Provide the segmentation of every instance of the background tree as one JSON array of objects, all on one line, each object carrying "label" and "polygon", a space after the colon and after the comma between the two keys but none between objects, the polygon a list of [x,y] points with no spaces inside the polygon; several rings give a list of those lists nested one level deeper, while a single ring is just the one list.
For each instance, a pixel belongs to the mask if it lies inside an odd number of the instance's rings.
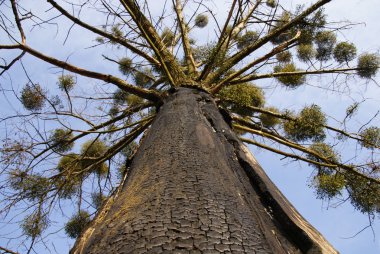
[{"label": "background tree", "polygon": [[[364,101],[355,101],[337,121],[331,121],[318,105],[302,103],[306,106],[295,113],[264,102],[271,90],[282,86],[295,91],[305,85],[313,85],[339,96],[349,94],[352,81],[363,79],[372,85],[371,79],[375,77],[380,61],[376,53],[361,51],[339,34],[351,25],[347,23],[330,23],[322,8],[329,0],[315,1],[312,5],[291,7],[280,1],[231,1],[228,14],[222,18],[212,11],[212,3],[204,2],[180,1],[166,2],[161,12],[152,12],[152,2],[116,1],[94,1],[62,2],[49,0],[37,8],[26,1],[2,1],[1,24],[2,90],[15,110],[7,110],[0,120],[5,128],[2,146],[2,212],[6,219],[19,223],[27,240],[20,239],[21,247],[31,250],[36,243],[44,243],[46,232],[55,221],[51,215],[63,209],[62,204],[75,204],[76,210],[64,228],[69,236],[77,237],[106,197],[114,193],[127,171],[126,165],[136,149],[142,133],[150,126],[157,111],[175,87],[185,86],[207,91],[216,98],[220,106],[229,111],[234,128],[244,142],[310,164],[313,168],[310,184],[316,191],[317,197],[329,201],[336,200],[350,202],[354,208],[369,215],[371,222],[379,211],[379,176],[378,151],[380,144],[380,129],[375,124],[377,115],[361,126],[350,125]],[[48,75],[56,74],[54,83],[47,77],[37,81],[32,66],[24,64],[30,59],[36,59],[55,67]],[[44,31],[57,28],[57,39],[65,44],[45,49],[38,44],[46,36]],[[80,54],[69,54],[84,47],[95,54],[82,59]],[[209,40],[204,41],[196,34],[211,25]],[[12,70],[24,76],[24,83],[12,81]],[[316,83],[314,77],[323,74],[331,79]],[[345,147],[352,147],[351,153],[337,154]],[[97,62],[96,70],[92,65],[86,62]],[[18,109],[19,102],[24,106],[24,110]],[[104,65],[110,66],[104,71]]]}]

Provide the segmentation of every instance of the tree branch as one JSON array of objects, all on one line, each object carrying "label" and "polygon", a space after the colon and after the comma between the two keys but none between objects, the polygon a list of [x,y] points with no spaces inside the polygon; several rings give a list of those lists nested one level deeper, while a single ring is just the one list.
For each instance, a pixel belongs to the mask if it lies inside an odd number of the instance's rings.
[{"label": "tree branch", "polygon": [[43,54],[33,49],[26,45],[18,45],[18,48],[25,51],[30,54],[44,61],[56,66],[84,76],[104,81],[108,83],[112,83],[121,89],[125,91],[136,95],[142,98],[155,102],[160,103],[162,99],[160,95],[157,92],[148,90],[134,86],[119,78],[114,76],[82,69],[73,65],[67,63]]},{"label": "tree branch", "polygon": [[224,79],[218,84],[211,88],[211,93],[214,94],[218,93],[223,87],[226,84],[230,81],[242,74],[246,71],[258,64],[265,61],[271,57],[279,53],[289,46],[293,43],[297,41],[301,34],[299,30],[296,35],[291,39],[281,44],[265,55],[257,59],[244,67],[238,71],[230,75]]},{"label": "tree branch", "polygon": [[[337,170],[337,169],[341,168],[346,170],[373,183],[380,184],[380,179],[374,178],[373,178],[355,170],[355,168],[343,164],[337,163],[325,163],[319,162],[305,158],[304,157],[289,153],[273,148],[263,144],[247,138],[240,137],[241,140],[246,143],[252,144],[278,154],[284,155],[284,156],[307,162],[315,165],[327,167]],[[317,157],[321,158],[320,156]]]},{"label": "tree branch", "polygon": [[323,69],[312,71],[303,71],[287,72],[283,72],[264,74],[251,74],[239,79],[235,79],[230,81],[229,84],[235,84],[247,82],[255,80],[262,79],[280,77],[298,75],[314,75],[330,73],[343,73],[353,71],[357,71],[361,69],[359,68],[342,68],[340,69]]},{"label": "tree branch", "polygon": [[158,67],[160,66],[160,63],[155,59],[150,56],[146,53],[130,44],[128,41],[122,38],[113,35],[101,30],[94,27],[84,22],[68,13],[66,10],[59,5],[53,0],[46,0],[63,15],[72,21],[76,24],[86,29],[106,38],[112,41],[116,42],[132,51],[134,53],[142,57],[154,65]]},{"label": "tree branch", "polygon": [[275,29],[267,35],[259,39],[253,44],[242,50],[238,52],[225,61],[223,65],[215,72],[208,77],[205,82],[206,84],[210,85],[216,82],[225,72],[231,68],[236,64],[256,50],[268,42],[273,38],[279,35],[286,30],[296,25],[301,22],[304,18],[324,5],[332,1],[330,0],[320,0],[312,5],[299,15],[287,23],[280,27]]},{"label": "tree branch", "polygon": [[171,85],[173,86],[177,86],[181,85],[186,82],[192,83],[185,75],[180,66],[174,57],[167,49],[154,27],[141,11],[139,7],[135,1],[131,0],[120,0],[121,3],[128,12],[138,27],[141,32],[143,36],[154,51],[158,58]]},{"label": "tree branch", "polygon": [[181,0],[175,0],[175,4],[173,0],[173,4],[175,7],[176,14],[179,22],[182,41],[183,48],[185,55],[185,57],[189,71],[190,75],[195,73],[196,71],[196,66],[195,61],[192,54],[190,43],[188,35],[188,28],[186,22],[185,22],[182,10],[183,8],[181,4]]}]

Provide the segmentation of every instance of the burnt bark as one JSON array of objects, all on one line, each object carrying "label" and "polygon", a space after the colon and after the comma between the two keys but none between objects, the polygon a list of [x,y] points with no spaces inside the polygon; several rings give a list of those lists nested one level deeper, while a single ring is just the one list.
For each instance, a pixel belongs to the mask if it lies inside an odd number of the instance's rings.
[{"label": "burnt bark", "polygon": [[296,211],[268,178],[244,145],[239,140],[221,114],[211,96],[204,92],[188,88],[178,88],[165,102],[132,161],[128,175],[119,192],[103,208],[92,224],[77,241],[71,253],[254,253],[337,253],[331,245],[309,224]]}]

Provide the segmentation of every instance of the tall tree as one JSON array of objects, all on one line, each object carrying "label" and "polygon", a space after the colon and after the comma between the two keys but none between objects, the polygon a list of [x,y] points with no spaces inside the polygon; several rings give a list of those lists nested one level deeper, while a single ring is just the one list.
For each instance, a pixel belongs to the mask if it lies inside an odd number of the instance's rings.
[{"label": "tall tree", "polygon": [[[311,165],[313,169],[311,184],[319,198],[329,201],[335,199],[351,202],[354,208],[373,217],[380,209],[380,189],[379,166],[380,128],[372,125],[377,115],[355,130],[350,123],[364,100],[353,103],[333,126],[319,105],[309,104],[297,112],[266,105],[265,100],[271,89],[282,86],[292,91],[313,85],[332,94],[348,94],[353,79],[365,79],[371,86],[380,64],[379,55],[357,51],[356,46],[336,35],[352,25],[347,23],[329,23],[323,8],[330,0],[319,0],[308,6],[289,7],[285,1],[246,1],[232,0],[226,13],[218,14],[213,10],[216,3],[201,1],[144,1],[122,0],[58,1],[50,0],[38,4],[27,1],[1,1],[0,23],[1,33],[0,49],[2,53],[1,75],[4,81],[0,89],[14,109],[6,109],[0,120],[4,128],[1,152],[2,214],[7,222],[19,222],[24,238],[18,238],[20,250],[31,252],[36,244],[43,244],[56,220],[52,215],[75,211],[63,228],[69,237],[78,238],[72,253],[123,253],[190,251],[197,253],[240,251],[244,253],[305,253],[312,250],[318,253],[335,253],[334,249],[295,210],[279,192],[247,150],[243,142]],[[48,74],[36,75],[30,60],[44,62],[54,67]],[[355,147],[351,153],[337,153],[343,147]],[[64,44],[52,46],[51,35]],[[90,54],[76,53],[84,44]],[[210,26],[208,40],[201,37]],[[315,76],[323,76],[320,83],[315,82]],[[13,253],[5,246],[0,248],[5,252]],[[19,77],[12,82],[15,71]],[[54,73],[56,82],[50,82]],[[20,102],[24,109],[17,108]],[[272,79],[276,85],[269,85]]]}]

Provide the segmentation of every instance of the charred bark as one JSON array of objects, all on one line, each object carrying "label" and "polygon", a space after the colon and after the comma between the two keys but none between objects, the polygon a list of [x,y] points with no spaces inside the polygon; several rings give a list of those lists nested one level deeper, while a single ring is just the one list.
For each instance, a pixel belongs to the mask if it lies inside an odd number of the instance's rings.
[{"label": "charred bark", "polygon": [[268,178],[244,145],[237,138],[219,111],[213,100],[207,93],[189,88],[178,88],[163,105],[131,164],[129,173],[119,193],[108,202],[91,225],[77,241],[71,253],[254,253],[337,253],[331,245],[309,224],[296,211]]}]

